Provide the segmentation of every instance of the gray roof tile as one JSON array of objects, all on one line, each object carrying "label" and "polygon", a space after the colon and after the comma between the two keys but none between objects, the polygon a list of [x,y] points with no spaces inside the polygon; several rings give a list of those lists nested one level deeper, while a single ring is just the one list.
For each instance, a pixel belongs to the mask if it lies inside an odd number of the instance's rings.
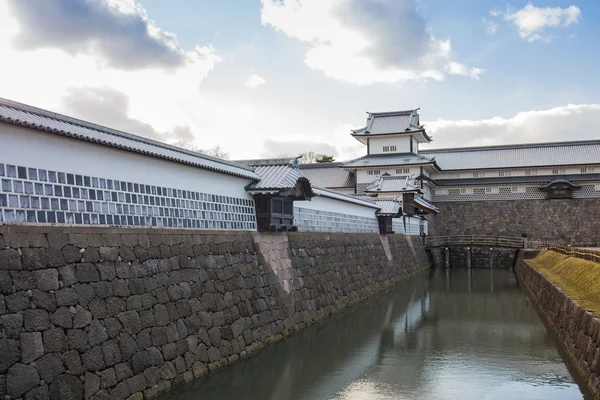
[{"label": "gray roof tile", "polygon": [[258,179],[252,168],[247,166],[201,154],[142,137],[62,115],[9,100],[0,98],[0,122],[8,123],[104,145],[168,160],[245,178],[252,179]]},{"label": "gray roof tile", "polygon": [[255,168],[255,172],[260,176],[260,181],[251,184],[247,186],[247,190],[277,190],[294,188],[298,180],[303,177],[299,170],[288,164],[286,165],[262,165]]},{"label": "gray roof tile", "polygon": [[354,160],[349,161],[343,164],[344,168],[365,167],[393,166],[396,165],[413,165],[430,164],[436,161],[424,156],[411,153],[399,153],[397,154],[376,154],[364,156]]},{"label": "gray roof tile", "polygon": [[458,170],[504,168],[537,167],[567,165],[600,164],[600,141],[582,141],[551,143],[494,146],[463,148],[422,150],[420,154],[427,157],[434,158],[441,170]]},{"label": "gray roof tile", "polygon": [[312,185],[321,187],[332,188],[354,188],[354,178],[352,173],[341,168],[342,164],[340,163],[323,163],[321,164],[300,164],[300,172],[307,178],[308,178]]}]

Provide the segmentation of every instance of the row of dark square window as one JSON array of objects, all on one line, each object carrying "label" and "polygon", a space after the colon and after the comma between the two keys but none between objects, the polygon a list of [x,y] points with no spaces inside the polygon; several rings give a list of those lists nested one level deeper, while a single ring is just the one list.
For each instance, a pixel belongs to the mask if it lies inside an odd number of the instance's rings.
[{"label": "row of dark square window", "polygon": [[215,204],[210,204],[219,210],[202,210],[162,207],[156,207],[92,201],[72,200],[22,195],[6,195],[0,193],[0,208],[7,207],[16,208],[50,210],[89,212],[94,212],[106,214],[117,214],[149,216],[197,218],[216,220],[228,220],[253,221],[255,217],[254,213],[243,213],[235,212],[235,208],[251,209],[247,207]]},{"label": "row of dark square window", "polygon": [[132,204],[140,204],[144,205],[195,209],[199,210],[230,211],[244,213],[253,213],[253,209],[249,207],[236,205],[217,203],[204,202],[196,200],[190,200],[160,197],[150,195],[139,195],[120,192],[89,189],[66,186],[16,181],[2,179],[2,192],[33,195],[31,194],[90,200],[111,201]]},{"label": "row of dark square window", "polygon": [[147,185],[109,179],[92,177],[61,172],[49,171],[42,169],[29,168],[18,166],[4,164],[0,164],[0,177],[4,176],[10,178],[27,179],[35,181],[74,185],[82,187],[115,190],[120,190],[126,192],[170,197],[223,203],[246,206],[252,206],[253,200],[219,195],[208,194],[178,189]]},{"label": "row of dark square window", "polygon": [[191,228],[202,229],[247,229],[252,230],[256,228],[254,222],[229,221],[211,221],[186,218],[125,216],[96,214],[92,213],[67,212],[57,211],[38,211],[5,209],[3,213],[0,209],[0,222],[15,223],[41,223],[83,225],[129,226],[145,226]]}]

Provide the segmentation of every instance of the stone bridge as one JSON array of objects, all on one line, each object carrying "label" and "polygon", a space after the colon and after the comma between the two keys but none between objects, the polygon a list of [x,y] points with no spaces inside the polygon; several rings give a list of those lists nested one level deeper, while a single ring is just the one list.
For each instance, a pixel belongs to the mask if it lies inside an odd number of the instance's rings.
[{"label": "stone bridge", "polygon": [[461,267],[472,268],[509,268],[513,267],[518,251],[527,247],[527,239],[520,237],[494,236],[473,235],[457,235],[453,236],[439,236],[427,238],[425,244],[435,266],[444,266],[447,268],[457,268]]}]

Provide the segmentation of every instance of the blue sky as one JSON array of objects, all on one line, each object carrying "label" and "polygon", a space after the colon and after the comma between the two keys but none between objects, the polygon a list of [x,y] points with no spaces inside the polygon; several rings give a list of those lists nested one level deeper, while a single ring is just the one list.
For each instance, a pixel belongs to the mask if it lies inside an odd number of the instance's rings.
[{"label": "blue sky", "polygon": [[[183,140],[205,148],[219,144],[235,159],[280,155],[312,150],[345,159],[361,155],[365,150],[349,136],[349,129],[364,125],[365,111],[383,111],[421,107],[421,117],[434,137],[433,147],[441,147],[598,138],[600,119],[600,46],[600,2],[580,1],[357,0],[240,0],[236,1],[184,0],[50,0],[41,11],[16,0],[0,0],[4,41],[0,46],[9,62],[0,66],[0,95],[167,142]],[[57,24],[41,22],[48,13],[56,16]]]}]

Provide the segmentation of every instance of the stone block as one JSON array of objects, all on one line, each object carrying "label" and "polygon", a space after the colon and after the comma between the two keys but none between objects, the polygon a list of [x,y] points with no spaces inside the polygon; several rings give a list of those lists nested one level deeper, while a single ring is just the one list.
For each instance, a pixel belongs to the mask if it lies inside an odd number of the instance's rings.
[{"label": "stone block", "polygon": [[23,264],[23,268],[27,270],[38,270],[47,268],[48,264],[48,258],[45,249],[39,248],[22,248],[23,258],[22,262]]},{"label": "stone block", "polygon": [[100,274],[100,278],[104,281],[111,281],[117,278],[115,266],[113,261],[105,261],[99,264],[98,265],[98,269]]},{"label": "stone block", "polygon": [[88,341],[91,346],[95,346],[104,342],[108,339],[108,335],[106,332],[106,330],[100,321],[95,318],[90,324],[88,335]]},{"label": "stone block", "polygon": [[164,359],[170,361],[176,358],[178,354],[177,349],[177,345],[174,343],[169,343],[162,346],[162,353],[164,357]]},{"label": "stone block", "polygon": [[133,355],[131,359],[131,364],[134,374],[138,374],[143,373],[144,370],[152,366],[149,355],[147,351],[140,351]]},{"label": "stone block", "polygon": [[89,263],[96,263],[100,261],[101,257],[98,249],[94,247],[87,247],[83,253],[82,254],[83,261]]},{"label": "stone block", "polygon": [[10,274],[14,288],[15,293],[16,292],[28,290],[36,288],[36,282],[35,277],[33,271],[26,271],[23,270],[19,271],[10,271]]},{"label": "stone block", "polygon": [[43,385],[35,388],[30,391],[24,396],[24,400],[50,400],[50,398],[49,389],[47,385]]},{"label": "stone block", "polygon": [[37,289],[43,291],[59,290],[58,271],[55,269],[44,269],[42,270],[36,270],[34,273]]},{"label": "stone block", "polygon": [[50,400],[79,400],[83,398],[84,392],[83,384],[77,377],[70,375],[64,374],[58,376],[52,383],[50,386]]},{"label": "stone block", "polygon": [[75,265],[75,273],[78,281],[82,283],[96,282],[100,280],[100,276],[97,269],[94,264],[88,263],[83,263]]},{"label": "stone block", "polygon": [[0,269],[7,270],[21,270],[23,267],[21,258],[18,252],[15,248],[10,249],[0,249]]},{"label": "stone block", "polygon": [[11,339],[0,339],[0,354],[2,354],[2,357],[0,357],[0,373],[4,373],[10,368],[18,361],[21,359],[21,354],[18,347],[18,341]]},{"label": "stone block", "polygon": [[131,295],[127,281],[123,279],[116,279],[111,282],[111,283],[113,287],[113,294],[114,296],[123,297],[127,297]]},{"label": "stone block", "polygon": [[108,388],[113,386],[117,384],[118,383],[115,372],[113,368],[109,368],[109,369],[102,371],[100,375],[101,381],[100,387],[103,388]]},{"label": "stone block", "polygon": [[60,352],[65,352],[68,348],[67,337],[64,332],[62,328],[54,328],[43,331],[43,341],[45,353]]},{"label": "stone block", "polygon": [[6,307],[8,311],[13,313],[25,310],[29,307],[30,303],[30,299],[25,292],[19,292],[11,295],[5,296]]},{"label": "stone block", "polygon": [[115,367],[114,368],[117,380],[118,381],[120,382],[128,378],[133,376],[133,372],[130,366],[126,363],[122,363],[115,365]]},{"label": "stone block", "polygon": [[89,325],[92,321],[92,315],[89,311],[78,305],[75,308],[75,313],[73,319],[73,328],[83,328]]},{"label": "stone block", "polygon": [[64,288],[56,291],[55,294],[56,302],[58,306],[67,306],[76,305],[78,302],[78,297],[76,291],[72,288]]},{"label": "stone block", "polygon": [[73,323],[72,319],[72,315],[68,307],[59,307],[50,317],[50,321],[53,325],[68,329],[72,327]]},{"label": "stone block", "polygon": [[21,364],[14,364],[8,371],[6,379],[6,390],[8,395],[12,398],[18,398],[22,396],[39,385],[40,381],[39,374],[33,366]]},{"label": "stone block", "polygon": [[81,351],[85,351],[88,343],[87,334],[84,330],[76,329],[71,329],[67,331],[67,338],[68,344],[70,349]]},{"label": "stone block", "polygon": [[0,322],[7,338],[14,339],[18,339],[20,333],[21,333],[23,322],[23,315],[19,313],[20,314],[5,314],[0,317]]},{"label": "stone block", "polygon": [[67,372],[73,375],[80,375],[85,372],[78,350],[71,350],[62,354],[61,357],[63,363],[67,370]]},{"label": "stone block", "polygon": [[13,283],[9,271],[1,270],[0,271],[0,294],[9,295],[13,293]]},{"label": "stone block", "polygon": [[151,329],[152,342],[153,346],[158,347],[162,346],[168,342],[167,337],[167,328],[165,327],[156,327]]},{"label": "stone block", "polygon": [[60,281],[63,282],[64,287],[68,287],[77,283],[77,279],[75,273],[75,266],[71,264],[72,265],[65,265],[58,268],[59,278]]},{"label": "stone block", "polygon": [[49,246],[58,250],[60,250],[65,246],[68,244],[68,238],[67,234],[61,233],[53,232],[46,235]]},{"label": "stone block", "polygon": [[170,380],[174,379],[177,374],[175,366],[172,362],[168,361],[160,367],[160,371],[161,377],[164,380]]},{"label": "stone block", "polygon": [[122,328],[121,324],[120,323],[117,318],[112,317],[104,320],[105,327],[109,338],[114,338],[121,332]]},{"label": "stone block", "polygon": [[106,365],[103,356],[102,350],[100,346],[96,346],[82,354],[82,361],[85,368],[89,371],[99,371],[105,369]]},{"label": "stone block", "polygon": [[42,308],[49,312],[53,312],[56,310],[57,306],[55,295],[54,293],[45,292],[35,289],[32,292],[32,301],[36,308]]},{"label": "stone block", "polygon": [[93,284],[96,294],[99,298],[104,299],[112,296],[113,294],[113,287],[111,283],[109,282],[104,281],[100,281]]},{"label": "stone block", "polygon": [[81,306],[86,307],[95,297],[95,292],[93,286],[89,284],[77,284],[73,286],[73,287],[78,297],[78,301]]},{"label": "stone block", "polygon": [[28,309],[23,312],[23,326],[25,331],[41,331],[49,328],[49,315],[47,311],[40,309]]},{"label": "stone block", "polygon": [[117,315],[117,317],[123,326],[125,331],[130,334],[134,334],[138,333],[141,329],[141,325],[139,316],[138,312],[134,311],[127,311],[121,313]]},{"label": "stone block", "polygon": [[85,374],[84,389],[84,393],[86,398],[90,397],[99,391],[100,389],[101,378],[94,373],[88,372]]},{"label": "stone block", "polygon": [[122,360],[119,344],[116,340],[108,340],[102,344],[102,349],[104,357],[105,362],[108,367],[110,367],[118,363]]},{"label": "stone block", "polygon": [[93,318],[97,318],[102,319],[108,317],[107,306],[106,308],[106,303],[103,299],[97,298],[93,298],[88,305],[88,308],[91,313]]},{"label": "stone block", "polygon": [[48,383],[52,382],[57,376],[65,372],[65,369],[61,360],[60,359],[58,354],[54,353],[52,354],[47,354],[37,360],[35,364],[37,372],[38,372],[42,380]]}]

